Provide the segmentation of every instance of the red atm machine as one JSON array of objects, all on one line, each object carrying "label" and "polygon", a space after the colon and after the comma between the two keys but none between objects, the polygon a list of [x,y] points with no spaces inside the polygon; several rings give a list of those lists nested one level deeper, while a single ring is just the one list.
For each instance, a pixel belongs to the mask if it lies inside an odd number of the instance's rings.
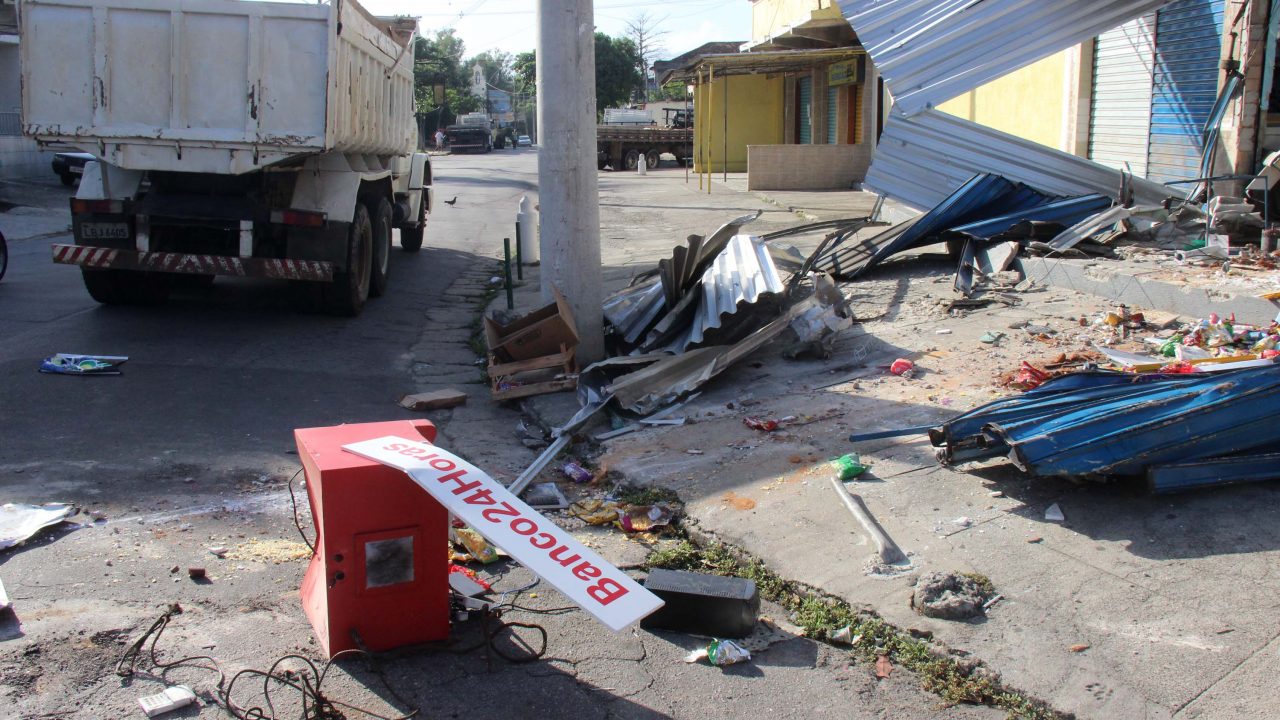
[{"label": "red atm machine", "polygon": [[315,551],[301,585],[302,606],[327,656],[361,646],[374,652],[449,638],[448,512],[403,472],[342,450],[343,445],[390,435],[433,442],[437,431],[428,420],[368,423],[295,430],[295,437],[306,478],[307,491],[316,531]]}]

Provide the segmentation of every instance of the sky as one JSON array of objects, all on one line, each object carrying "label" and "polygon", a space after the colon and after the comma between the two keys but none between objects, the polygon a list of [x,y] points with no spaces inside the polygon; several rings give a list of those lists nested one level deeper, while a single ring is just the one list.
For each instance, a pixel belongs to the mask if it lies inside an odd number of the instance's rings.
[{"label": "sky", "polygon": [[[361,4],[376,15],[411,15],[420,17],[420,33],[430,36],[438,29],[454,28],[463,41],[467,57],[495,48],[513,54],[534,49],[536,41],[536,0],[360,0]],[[747,0],[681,0],[674,2],[631,0],[594,0],[595,22],[598,31],[614,36],[624,36],[626,22],[646,11],[657,23],[657,28],[668,33],[658,41],[664,51],[658,59],[673,57],[709,41],[749,40],[751,33],[751,3]]]}]

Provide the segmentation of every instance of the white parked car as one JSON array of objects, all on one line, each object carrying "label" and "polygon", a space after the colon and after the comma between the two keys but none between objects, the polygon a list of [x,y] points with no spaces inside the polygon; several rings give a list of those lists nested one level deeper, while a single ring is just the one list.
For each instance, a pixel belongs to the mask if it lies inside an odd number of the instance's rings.
[{"label": "white parked car", "polygon": [[518,136],[516,144],[521,147],[527,146],[531,146],[532,144],[531,138],[527,135]]}]

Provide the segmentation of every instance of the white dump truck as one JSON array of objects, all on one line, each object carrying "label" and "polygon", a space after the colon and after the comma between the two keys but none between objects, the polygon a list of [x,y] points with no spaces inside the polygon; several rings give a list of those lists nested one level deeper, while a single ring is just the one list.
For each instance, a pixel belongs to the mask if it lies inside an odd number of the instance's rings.
[{"label": "white dump truck", "polygon": [[24,0],[20,14],[23,132],[40,142],[74,146],[100,159],[87,165],[71,206],[75,245],[54,245],[54,262],[80,265],[88,293],[102,303],[153,303],[167,298],[172,280],[182,274],[199,285],[220,275],[286,278],[331,314],[359,314],[369,296],[386,292],[394,227],[404,251],[420,250],[431,205],[431,171],[427,155],[418,152],[412,65],[416,19],[374,17],[352,0],[315,4],[234,0]]}]

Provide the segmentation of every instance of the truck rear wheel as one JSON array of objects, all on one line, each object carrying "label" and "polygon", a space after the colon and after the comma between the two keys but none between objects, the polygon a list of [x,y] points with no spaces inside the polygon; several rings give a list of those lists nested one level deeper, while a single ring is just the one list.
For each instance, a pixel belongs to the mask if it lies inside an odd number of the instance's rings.
[{"label": "truck rear wheel", "polygon": [[168,278],[160,274],[139,271],[87,268],[81,267],[82,277],[87,291],[95,301],[108,305],[150,305],[163,303],[168,299],[169,289]]},{"label": "truck rear wheel", "polygon": [[392,223],[392,210],[389,201],[384,197],[380,197],[370,209],[372,213],[372,261],[369,294],[374,297],[382,297],[388,287]]},{"label": "truck rear wheel", "polygon": [[322,301],[325,311],[331,314],[352,317],[359,315],[369,296],[372,255],[373,227],[366,207],[361,203],[356,205],[354,216],[349,229],[347,244],[347,270],[334,274],[333,280],[322,288]]},{"label": "truck rear wheel", "polygon": [[659,165],[661,157],[661,152],[655,149],[649,149],[645,155],[645,159],[648,170],[656,169]]},{"label": "truck rear wheel", "polygon": [[637,150],[633,149],[626,152],[623,162],[624,170],[631,171],[636,170],[642,154]]},{"label": "truck rear wheel", "polygon": [[424,239],[426,226],[426,190],[424,190],[419,206],[418,226],[413,228],[403,226],[400,230],[400,242],[402,250],[408,252],[418,252],[422,247]]}]

